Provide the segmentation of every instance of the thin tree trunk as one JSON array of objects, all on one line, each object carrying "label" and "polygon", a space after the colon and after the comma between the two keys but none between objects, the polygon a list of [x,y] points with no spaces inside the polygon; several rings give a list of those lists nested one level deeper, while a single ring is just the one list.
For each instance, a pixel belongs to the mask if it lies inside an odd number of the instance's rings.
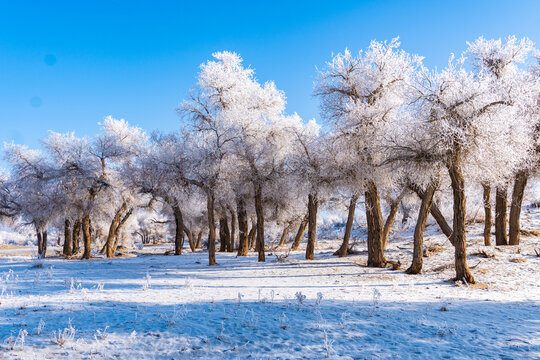
[{"label": "thin tree trunk", "polygon": [[306,254],[305,256],[306,260],[314,260],[314,253],[316,237],[317,223],[318,202],[318,198],[317,194],[309,194],[308,197],[308,240],[306,250]]},{"label": "thin tree trunk", "polygon": [[435,185],[431,184],[427,187],[422,200],[414,233],[414,237],[413,260],[411,266],[405,271],[409,274],[417,274],[421,273],[422,268],[423,264],[423,236],[427,220],[433,200],[433,197],[436,189]]},{"label": "thin tree trunk", "polygon": [[510,212],[509,233],[509,245],[519,245],[520,239],[520,219],[521,209],[525,188],[527,183],[528,177],[527,173],[524,171],[520,171],[516,176],[512,196]]},{"label": "thin tree trunk", "polygon": [[194,238],[194,235],[184,224],[183,229],[185,233],[188,238],[188,241],[191,251],[194,252],[196,251],[196,246]]},{"label": "thin tree trunk", "polygon": [[42,231],[42,257],[45,258],[47,250],[48,239],[47,230],[45,226]]},{"label": "thin tree trunk", "polygon": [[308,224],[308,215],[306,215],[300,224],[293,243],[291,247],[291,251],[296,251],[298,248],[303,238],[306,228]]},{"label": "thin tree trunk", "polygon": [[220,246],[220,252],[224,252],[228,250],[230,238],[230,234],[228,225],[228,221],[226,215],[221,215],[219,220],[219,224]]},{"label": "thin tree trunk", "polygon": [[467,264],[466,241],[466,202],[464,180],[461,167],[459,154],[456,154],[449,167],[449,173],[451,180],[451,184],[453,192],[453,208],[454,212],[453,219],[453,229],[452,234],[455,253],[455,266],[456,276],[455,280],[462,280],[468,283],[474,283],[475,281],[471,273]]},{"label": "thin tree trunk", "polygon": [[116,212],[113,218],[109,227],[109,230],[105,244],[105,250],[107,258],[113,258],[114,256],[113,248],[113,244],[115,237],[116,229],[121,219],[122,214],[126,210],[126,206],[124,203]]},{"label": "thin tree trunk", "polygon": [[72,249],[71,244],[72,246],[71,225],[70,220],[66,218],[64,224],[64,239],[63,250],[63,254],[67,257],[72,255]]},{"label": "thin tree trunk", "polygon": [[401,201],[405,195],[405,191],[401,191],[403,192],[398,196],[398,198],[392,201],[390,201],[390,211],[386,220],[384,224],[383,233],[383,251],[386,250],[387,243],[389,234],[391,227],[395,220],[398,212]]},{"label": "thin tree trunk", "polygon": [[183,244],[184,240],[184,235],[183,216],[179,206],[175,205],[173,207],[173,213],[175,220],[175,250],[174,254],[177,255],[181,255],[182,253]]},{"label": "thin tree trunk", "polygon": [[[430,213],[436,221],[439,227],[443,233],[449,240],[453,244],[452,233],[452,229],[447,222],[437,205],[433,201]],[[424,196],[424,191],[419,188],[415,185],[411,185],[409,189],[413,190],[422,200]]]},{"label": "thin tree trunk", "polygon": [[229,252],[233,252],[235,248],[236,244],[236,212],[228,205],[227,204],[227,209],[228,209],[231,216],[231,220],[230,225],[231,223],[230,229],[229,244],[227,251]]},{"label": "thin tree trunk", "polygon": [[80,248],[80,240],[81,224],[81,219],[77,219],[73,227],[72,239],[73,241],[72,254],[75,255],[79,252]]},{"label": "thin tree trunk", "polygon": [[257,248],[258,254],[258,262],[265,262],[264,239],[264,212],[262,202],[262,187],[260,183],[257,184],[255,184],[255,206],[257,221],[257,228],[256,241],[258,249]]},{"label": "thin tree trunk", "polygon": [[239,233],[239,243],[237,256],[247,256],[249,248],[248,227],[248,221],[247,212],[245,208],[245,201],[241,198],[237,200],[238,223]]},{"label": "thin tree trunk", "polygon": [[506,232],[507,224],[507,188],[497,188],[496,193],[496,210],[495,219],[496,241],[496,245],[508,245],[507,238],[507,230]]},{"label": "thin tree trunk", "polygon": [[290,226],[290,224],[287,224],[284,228],[281,236],[280,241],[278,245],[278,247],[281,247],[285,245],[288,239],[288,235]]},{"label": "thin tree trunk", "polygon": [[249,239],[249,249],[253,249],[253,248],[255,244],[255,239],[257,230],[256,227],[256,220],[255,222],[252,218],[252,225],[248,235]]},{"label": "thin tree trunk", "polygon": [[373,267],[384,267],[386,264],[386,260],[383,253],[383,222],[381,210],[379,192],[374,182],[368,182],[365,194],[366,213],[368,232],[368,266]]},{"label": "thin tree trunk", "polygon": [[133,211],[133,208],[130,208],[126,213],[116,228],[115,233],[115,240],[113,248],[113,254],[116,254],[117,249],[119,242],[119,237],[120,231],[123,226],[129,218],[131,215]]},{"label": "thin tree trunk", "polygon": [[214,208],[214,194],[212,190],[207,190],[207,205],[208,225],[209,229],[208,244],[209,262],[209,266],[216,265],[215,251],[216,231],[215,227]]},{"label": "thin tree trunk", "polygon": [[82,256],[81,259],[90,259],[91,255],[91,241],[90,220],[90,215],[86,213],[83,217],[82,222],[83,241],[84,247],[84,251]]},{"label": "thin tree trunk", "polygon": [[356,205],[358,197],[355,193],[351,198],[348,210],[348,215],[347,220],[344,237],[341,246],[338,250],[334,255],[338,255],[340,257],[346,257],[348,251],[351,232],[354,219]]},{"label": "thin tree trunk", "polygon": [[484,217],[484,230],[483,234],[484,240],[484,246],[491,246],[491,238],[492,216],[491,202],[490,198],[491,188],[488,184],[484,183],[482,184],[483,190],[483,200],[485,216]]},{"label": "thin tree trunk", "polygon": [[202,231],[203,230],[199,230],[197,237],[197,242],[195,248],[198,249],[201,247]]}]

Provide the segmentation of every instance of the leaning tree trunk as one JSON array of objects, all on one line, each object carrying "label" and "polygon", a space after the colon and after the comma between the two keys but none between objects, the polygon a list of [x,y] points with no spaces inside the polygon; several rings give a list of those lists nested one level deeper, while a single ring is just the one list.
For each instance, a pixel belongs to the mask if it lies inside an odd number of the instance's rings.
[{"label": "leaning tree trunk", "polygon": [[249,248],[248,229],[248,221],[247,212],[245,207],[245,203],[243,199],[238,199],[237,202],[238,224],[239,232],[239,243],[237,256],[247,256]]},{"label": "leaning tree trunk", "polygon": [[235,248],[236,244],[236,212],[228,205],[227,204],[227,209],[228,209],[231,216],[231,221],[229,242],[227,251],[229,252],[233,252]]},{"label": "leaning tree trunk", "polygon": [[366,215],[368,231],[368,239],[367,243],[368,247],[368,266],[373,267],[384,267],[386,263],[383,252],[383,222],[381,210],[379,193],[375,183],[370,181],[367,185],[365,196]]},{"label": "leaning tree trunk", "polygon": [[199,249],[201,247],[202,231],[203,230],[199,230],[198,234],[197,235],[197,241],[195,247],[195,249]]},{"label": "leaning tree trunk", "polygon": [[249,243],[249,249],[253,249],[253,248],[255,244],[255,239],[257,230],[256,225],[256,220],[255,222],[252,218],[251,222],[252,222],[251,228],[248,235]]},{"label": "leaning tree trunk", "polygon": [[181,255],[183,246],[184,238],[184,233],[183,216],[181,210],[177,204],[173,208],[173,213],[175,221],[175,250],[174,255]]},{"label": "leaning tree trunk", "polygon": [[258,262],[265,262],[264,239],[264,212],[262,202],[262,187],[260,183],[255,184],[255,206],[257,221],[257,230],[256,239],[258,255]]},{"label": "leaning tree trunk", "polygon": [[[432,216],[436,221],[439,227],[443,233],[449,240],[453,244],[452,233],[452,229],[447,222],[442,213],[438,207],[435,202],[433,202],[431,208],[430,212]],[[411,185],[409,189],[413,190],[422,200],[425,195],[423,191],[415,185]]]},{"label": "leaning tree trunk", "polygon": [[483,190],[483,202],[485,215],[484,218],[484,230],[483,234],[484,240],[484,246],[491,246],[491,237],[492,217],[492,213],[491,202],[490,198],[491,188],[488,184],[484,183],[482,184]]},{"label": "leaning tree trunk", "polygon": [[226,215],[221,215],[219,221],[219,225],[220,247],[220,252],[224,252],[228,250],[229,246],[230,238],[230,233],[228,225],[228,221]]},{"label": "leaning tree trunk", "polygon": [[69,219],[65,219],[64,226],[64,236],[63,253],[66,257],[71,256],[72,252],[72,246],[71,248],[72,243],[71,228],[71,224]]},{"label": "leaning tree trunk", "polygon": [[115,240],[113,248],[113,254],[116,254],[117,248],[119,243],[119,239],[120,231],[123,226],[129,218],[133,212],[133,208],[130,208],[125,214],[124,216],[119,223],[115,230]]},{"label": "leaning tree trunk", "polygon": [[390,210],[387,218],[384,224],[383,233],[382,240],[383,238],[383,251],[386,250],[387,243],[389,234],[391,227],[395,220],[398,212],[401,201],[405,195],[405,191],[403,191],[398,197],[397,199],[390,202]]},{"label": "leaning tree trunk", "polygon": [[471,273],[467,264],[466,253],[466,201],[464,184],[464,180],[461,167],[459,154],[456,154],[451,163],[448,169],[451,180],[451,184],[453,192],[453,229],[452,234],[455,253],[455,267],[456,275],[455,280],[462,280],[468,283],[474,283],[475,281]]},{"label": "leaning tree trunk", "polygon": [[185,233],[188,238],[188,242],[191,250],[193,252],[195,252],[196,248],[196,246],[194,238],[194,234],[184,225],[183,224],[183,229]]},{"label": "leaning tree trunk", "polygon": [[77,219],[73,227],[72,239],[73,243],[72,250],[72,254],[75,255],[79,252],[80,248],[80,238],[81,226],[82,224],[81,219]]},{"label": "leaning tree trunk", "polygon": [[516,176],[512,196],[510,212],[509,231],[509,245],[519,245],[520,237],[520,219],[521,209],[524,193],[528,178],[526,171],[520,171]]},{"label": "leaning tree trunk", "polygon": [[306,250],[306,254],[305,256],[306,260],[314,260],[314,253],[316,237],[317,221],[318,203],[318,199],[317,194],[309,194],[308,197],[308,240]]},{"label": "leaning tree trunk", "polygon": [[496,193],[496,212],[495,217],[496,239],[496,245],[508,245],[506,227],[507,229],[507,188],[505,187],[503,188],[497,188]]},{"label": "leaning tree trunk", "polygon": [[214,209],[214,203],[215,199],[214,194],[211,190],[207,190],[207,205],[208,225],[209,229],[208,242],[209,266],[216,265],[215,252],[216,230],[215,226]]},{"label": "leaning tree trunk", "polygon": [[105,244],[105,250],[107,258],[113,258],[114,256],[113,248],[115,237],[116,229],[121,219],[122,214],[125,210],[125,204],[123,204],[120,209],[117,210],[113,218],[109,227],[109,230]]},{"label": "leaning tree trunk", "polygon": [[423,236],[427,220],[433,200],[434,195],[436,187],[432,184],[430,184],[424,193],[422,200],[414,233],[414,237],[413,260],[411,265],[406,271],[406,273],[411,274],[418,274],[421,272],[423,263]]},{"label": "leaning tree trunk", "polygon": [[347,220],[344,237],[341,246],[334,254],[340,257],[346,257],[349,247],[349,242],[353,224],[356,205],[358,199],[358,195],[353,195],[351,198],[348,210],[348,215]]},{"label": "leaning tree trunk", "polygon": [[286,224],[283,230],[278,247],[282,247],[283,246],[287,243],[288,237],[289,232],[290,224]]},{"label": "leaning tree trunk", "polygon": [[295,238],[291,247],[291,251],[295,251],[298,249],[303,237],[308,224],[308,215],[306,215],[300,224],[297,232]]},{"label": "leaning tree trunk", "polygon": [[90,220],[90,215],[86,213],[83,217],[82,222],[83,241],[84,247],[84,251],[82,256],[81,259],[90,259],[91,253],[91,241]]}]

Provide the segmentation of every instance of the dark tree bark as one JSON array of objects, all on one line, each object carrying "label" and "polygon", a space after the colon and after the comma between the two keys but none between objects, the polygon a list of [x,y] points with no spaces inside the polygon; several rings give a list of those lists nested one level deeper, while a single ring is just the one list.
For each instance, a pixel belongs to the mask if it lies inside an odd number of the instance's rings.
[{"label": "dark tree bark", "polygon": [[233,252],[235,248],[236,244],[236,223],[237,221],[236,216],[236,212],[228,205],[227,204],[227,208],[231,216],[230,227],[230,234],[229,245],[227,251],[229,252]]},{"label": "dark tree bark", "polygon": [[46,227],[44,226],[42,229],[42,252],[41,257],[43,257],[44,258],[46,256],[48,240],[48,236]]},{"label": "dark tree bark", "polygon": [[319,204],[318,198],[317,194],[309,194],[308,197],[308,239],[305,256],[306,260],[314,260],[314,252],[316,239],[317,221],[318,204]]},{"label": "dark tree bark", "polygon": [[67,257],[72,255],[72,247],[71,224],[70,220],[66,218],[64,224],[64,239],[63,250],[63,254]]},{"label": "dark tree bark", "polygon": [[[437,205],[433,201],[431,208],[431,214],[436,221],[438,225],[441,230],[453,245],[452,233],[452,229],[447,222]],[[423,190],[419,188],[415,185],[411,185],[410,188],[412,190],[423,200],[424,194]]]},{"label": "dark tree bark", "polygon": [[248,229],[248,221],[247,212],[245,207],[245,203],[243,199],[239,198],[237,201],[238,223],[239,233],[239,243],[237,256],[247,256],[249,248]]},{"label": "dark tree bark", "polygon": [[213,191],[207,189],[207,205],[208,225],[209,229],[208,244],[209,262],[209,266],[216,265],[215,252],[216,230],[215,226],[214,207],[215,197]]},{"label": "dark tree bark", "polygon": [[346,257],[348,250],[349,246],[350,236],[354,219],[356,204],[358,199],[358,195],[353,195],[351,198],[348,210],[348,214],[345,232],[342,244],[340,248],[333,254],[341,257]]},{"label": "dark tree bark", "polygon": [[201,247],[202,231],[203,230],[200,230],[197,235],[197,242],[195,248],[198,249]]},{"label": "dark tree bark", "polygon": [[219,221],[219,225],[220,247],[220,252],[224,252],[228,250],[230,239],[230,233],[228,225],[228,221],[226,215],[221,215]]},{"label": "dark tree bark", "polygon": [[488,184],[482,183],[483,191],[483,202],[485,215],[484,218],[484,230],[483,234],[484,240],[484,246],[491,246],[491,238],[492,216],[491,202],[490,198],[491,188]]},{"label": "dark tree bark", "polygon": [[374,182],[368,182],[365,194],[366,213],[368,232],[368,266],[373,267],[384,267],[386,264],[386,260],[383,253],[383,222],[381,210],[379,192]]},{"label": "dark tree bark", "polygon": [[178,205],[173,205],[173,213],[175,220],[175,250],[174,255],[181,255],[184,241],[184,233],[183,216],[181,210]]},{"label": "dark tree bark", "polygon": [[257,230],[256,239],[258,255],[258,262],[265,262],[264,237],[264,212],[262,202],[262,187],[260,183],[256,183],[255,186],[255,207],[257,219]]},{"label": "dark tree bark", "polygon": [[509,231],[509,245],[519,245],[520,239],[520,217],[523,198],[525,189],[527,184],[528,178],[527,172],[523,171],[519,171],[515,178],[514,186],[512,196],[510,212]]},{"label": "dark tree bark", "polygon": [[508,245],[507,238],[507,188],[497,188],[496,193],[496,212],[495,219],[496,241],[496,245]]},{"label": "dark tree bark", "polygon": [[90,216],[89,214],[85,214],[82,219],[82,227],[83,237],[84,251],[82,256],[81,259],[90,259],[91,255],[91,241],[90,220]]},{"label": "dark tree bark", "polygon": [[36,225],[37,244],[38,248],[38,257],[43,257],[43,242],[41,229],[39,225]]},{"label": "dark tree bark", "polygon": [[383,251],[386,250],[387,243],[389,234],[391,227],[395,220],[398,212],[400,203],[405,195],[405,190],[398,197],[398,198],[389,202],[390,210],[387,218],[384,224],[382,239],[383,239]]},{"label": "dark tree bark", "polygon": [[464,180],[460,163],[460,158],[459,153],[454,155],[448,168],[453,192],[453,208],[454,212],[453,217],[453,229],[452,234],[455,253],[455,267],[456,275],[455,280],[462,280],[468,283],[474,283],[475,281],[471,273],[467,264],[466,241],[466,202]]},{"label": "dark tree bark", "polygon": [[436,189],[436,185],[430,184],[424,193],[421,204],[414,233],[414,239],[413,260],[411,266],[405,271],[409,274],[417,274],[421,273],[423,262],[423,236],[427,220],[433,200],[433,197]]},{"label": "dark tree bark", "polygon": [[282,247],[283,246],[287,243],[288,237],[289,232],[290,224],[286,224],[283,230],[278,247]]},{"label": "dark tree bark", "polygon": [[196,248],[196,246],[194,238],[194,235],[184,224],[183,229],[185,233],[188,238],[188,242],[191,250],[193,252],[195,252]]},{"label": "dark tree bark", "polygon": [[81,219],[77,219],[73,227],[72,239],[73,241],[72,253],[73,255],[77,254],[80,250],[80,238],[81,226],[82,224]]},{"label": "dark tree bark", "polygon": [[300,224],[297,232],[295,238],[291,247],[291,251],[296,251],[298,248],[303,238],[306,228],[308,224],[308,215],[306,215],[302,220]]}]

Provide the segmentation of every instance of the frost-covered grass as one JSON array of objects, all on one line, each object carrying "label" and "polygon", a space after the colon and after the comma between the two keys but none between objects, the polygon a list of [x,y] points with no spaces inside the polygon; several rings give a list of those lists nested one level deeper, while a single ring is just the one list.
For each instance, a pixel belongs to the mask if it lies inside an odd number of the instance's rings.
[{"label": "frost-covered grass", "polygon": [[[85,261],[50,258],[43,260],[40,267],[28,256],[3,253],[0,262],[0,358],[46,359],[77,358],[111,359],[258,358],[341,358],[348,359],[369,358],[407,359],[430,358],[540,358],[540,284],[537,277],[540,260],[533,251],[540,247],[539,238],[523,238],[520,246],[486,248],[481,243],[481,223],[472,228],[469,234],[469,254],[484,251],[492,257],[469,256],[469,264],[477,281],[486,285],[473,288],[451,283],[453,249],[432,225],[427,231],[426,246],[438,245],[443,249],[424,259],[425,274],[412,276],[400,271],[362,267],[367,255],[358,255],[340,259],[330,255],[340,243],[333,241],[319,241],[315,261],[304,261],[302,251],[291,253],[288,259],[277,261],[278,251],[270,254],[266,263],[257,263],[255,255],[238,259],[232,254],[217,253],[218,266],[208,267],[206,253],[188,253],[179,257],[147,253],[151,251],[162,253],[166,247],[154,247],[136,257]],[[395,233],[386,254],[389,259],[400,260],[405,268],[410,261],[412,245],[410,233]],[[538,213],[529,214],[532,222],[538,220]]]}]

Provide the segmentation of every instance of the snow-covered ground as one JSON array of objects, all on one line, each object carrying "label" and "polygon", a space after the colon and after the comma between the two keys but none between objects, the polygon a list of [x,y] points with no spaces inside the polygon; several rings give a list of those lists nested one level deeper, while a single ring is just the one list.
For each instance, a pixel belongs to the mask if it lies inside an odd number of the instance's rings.
[{"label": "snow-covered ground", "polygon": [[[0,250],[0,359],[149,359],[220,358],[243,359],[288,358],[397,359],[448,358],[525,359],[540,358],[540,283],[538,275],[540,260],[533,249],[540,249],[540,237],[523,236],[521,246],[487,247],[482,246],[481,224],[475,224],[469,234],[469,264],[479,285],[471,288],[464,284],[458,286],[448,281],[453,275],[453,248],[443,236],[437,234],[435,225],[428,227],[425,246],[434,252],[424,259],[424,274],[412,276],[398,270],[368,268],[363,265],[367,255],[362,254],[340,259],[330,255],[340,245],[338,240],[319,240],[315,261],[303,261],[303,251],[293,252],[285,260],[275,257],[286,253],[269,251],[266,263],[257,263],[255,255],[238,259],[234,254],[218,253],[218,266],[208,267],[206,252],[188,253],[178,257],[161,255],[172,245],[149,246],[132,257],[84,261],[49,258],[41,262],[31,259],[32,248],[12,248]],[[411,232],[393,233],[387,253],[388,259],[401,261],[404,268],[410,263],[412,244]],[[525,227],[538,224],[539,210],[524,211]],[[489,256],[471,255],[483,251]],[[365,243],[359,243],[358,249],[365,247]]]}]

